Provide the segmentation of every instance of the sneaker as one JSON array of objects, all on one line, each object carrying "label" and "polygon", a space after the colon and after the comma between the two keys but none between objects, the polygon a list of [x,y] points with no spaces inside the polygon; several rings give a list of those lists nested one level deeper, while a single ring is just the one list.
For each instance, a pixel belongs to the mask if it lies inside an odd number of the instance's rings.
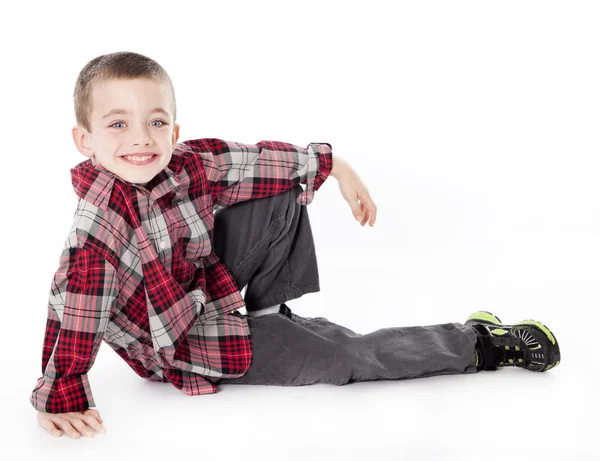
[{"label": "sneaker", "polygon": [[560,349],[555,336],[546,326],[539,322],[531,319],[525,320],[513,325],[503,325],[499,318],[486,311],[479,311],[470,315],[465,323],[474,329],[478,336],[476,349],[478,353],[477,370],[495,370],[499,367],[510,366],[516,366],[533,371],[544,372],[560,364]]}]

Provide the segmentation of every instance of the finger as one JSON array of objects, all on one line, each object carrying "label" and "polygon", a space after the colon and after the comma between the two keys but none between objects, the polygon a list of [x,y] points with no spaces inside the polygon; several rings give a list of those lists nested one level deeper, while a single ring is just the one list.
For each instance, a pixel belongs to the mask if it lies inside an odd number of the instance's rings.
[{"label": "finger", "polygon": [[354,201],[351,205],[353,212],[354,216],[360,221],[364,217],[365,211],[365,191],[360,189],[356,190],[356,195]]},{"label": "finger", "polygon": [[367,209],[365,204],[363,203],[362,202],[361,207],[363,211],[363,215],[361,221],[361,226],[365,227],[364,226],[369,219],[369,214],[368,209]]},{"label": "finger", "polygon": [[377,210],[377,208],[375,204],[369,196],[369,199],[366,206],[368,210],[370,219],[370,225],[372,228],[376,220]]},{"label": "finger", "polygon": [[361,200],[365,207],[365,214],[367,215],[367,219],[370,223],[371,228],[374,224],[376,219],[377,208],[368,191],[364,191],[361,197]]},{"label": "finger", "polygon": [[361,221],[363,220],[365,212],[364,203],[361,199],[361,196],[359,192],[357,192],[356,201],[355,203],[351,204],[351,207],[356,220],[360,222]]},{"label": "finger", "polygon": [[367,213],[361,222],[361,226],[364,227],[367,222],[369,221],[369,216]]},{"label": "finger", "polygon": [[64,418],[62,418],[55,422],[68,436],[74,439],[76,439],[80,438],[80,434],[79,433],[73,426],[68,419]]},{"label": "finger", "polygon": [[73,416],[70,420],[72,425],[78,430],[81,435],[85,435],[87,437],[94,437],[94,432],[91,427],[87,425],[83,419],[88,416],[81,415],[79,416]]},{"label": "finger", "polygon": [[98,420],[95,416],[96,415],[86,415],[81,418],[89,425],[89,426],[97,432],[101,433],[105,433],[106,429],[102,426],[101,421]]},{"label": "finger", "polygon": [[358,220],[363,227],[369,219],[369,211],[366,206],[365,199],[361,197],[365,196],[363,195],[359,195],[361,213]]},{"label": "finger", "polygon": [[60,436],[63,434],[62,433],[54,423],[49,419],[44,419],[41,423],[40,425],[48,431],[51,435],[56,436]]}]

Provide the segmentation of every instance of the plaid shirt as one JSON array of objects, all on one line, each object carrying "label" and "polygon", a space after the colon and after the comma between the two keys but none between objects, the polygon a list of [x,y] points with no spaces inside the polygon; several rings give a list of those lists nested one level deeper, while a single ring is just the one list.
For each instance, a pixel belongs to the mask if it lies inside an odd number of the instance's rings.
[{"label": "plaid shirt", "polygon": [[90,159],[80,163],[70,170],[74,189],[79,198],[72,225],[61,254],[59,266],[52,279],[42,351],[41,374],[29,400],[37,410],[53,413],[80,411],[96,406],[87,376],[103,340],[142,378],[169,383],[190,396],[217,392],[217,379],[240,377],[250,368],[252,353],[252,342],[247,320],[235,310],[246,306],[228,268],[213,252],[214,210],[235,203],[279,194],[299,183],[307,186],[296,201],[304,206],[311,203],[315,192],[330,174],[333,163],[330,143],[310,143],[306,149],[284,142],[262,141],[254,145],[209,138],[177,142],[170,163],[144,187],[125,181]]}]

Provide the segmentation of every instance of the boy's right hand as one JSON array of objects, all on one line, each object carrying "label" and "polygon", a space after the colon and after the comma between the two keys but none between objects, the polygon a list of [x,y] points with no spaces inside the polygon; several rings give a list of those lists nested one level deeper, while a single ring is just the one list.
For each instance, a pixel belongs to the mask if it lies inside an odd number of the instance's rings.
[{"label": "boy's right hand", "polygon": [[94,409],[88,409],[80,412],[52,413],[38,411],[37,419],[39,424],[49,432],[52,436],[61,436],[63,431],[67,433],[70,437],[75,439],[79,438],[81,434],[90,437],[94,437],[94,430],[103,433],[107,431],[102,425],[103,421],[98,411]]}]

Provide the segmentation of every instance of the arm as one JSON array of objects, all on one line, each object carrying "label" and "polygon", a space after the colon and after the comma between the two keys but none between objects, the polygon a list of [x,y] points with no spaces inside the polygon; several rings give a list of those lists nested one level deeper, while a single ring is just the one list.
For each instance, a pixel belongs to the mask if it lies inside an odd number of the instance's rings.
[{"label": "arm", "polygon": [[330,172],[330,176],[335,178],[339,180],[346,170],[351,169],[349,163],[343,159],[337,156],[332,156],[332,167]]},{"label": "arm", "polygon": [[184,141],[183,143],[200,156],[209,184],[210,193],[215,207],[224,207],[239,202],[275,195],[285,191],[297,184],[306,184],[306,189],[297,197],[297,202],[303,205],[311,204],[314,195],[331,172],[333,164],[331,145],[327,143],[310,143],[306,149],[289,143],[274,141],[261,141],[256,144],[246,144],[209,138]]},{"label": "arm", "polygon": [[117,279],[115,269],[103,257],[90,247],[68,247],[63,250],[60,259],[60,265],[53,278],[50,291],[47,320],[42,352],[42,376],[38,381],[30,397],[30,402],[36,410],[51,413],[60,413],[80,411],[96,406],[90,388],[87,374],[93,364],[104,335],[112,306],[117,296]]},{"label": "arm", "polygon": [[364,227],[368,221],[372,228],[375,224],[377,213],[377,207],[370,194],[369,190],[360,177],[348,162],[334,155],[333,160],[333,167],[330,175],[338,180],[338,184],[343,197],[347,201],[351,208],[355,219]]}]

